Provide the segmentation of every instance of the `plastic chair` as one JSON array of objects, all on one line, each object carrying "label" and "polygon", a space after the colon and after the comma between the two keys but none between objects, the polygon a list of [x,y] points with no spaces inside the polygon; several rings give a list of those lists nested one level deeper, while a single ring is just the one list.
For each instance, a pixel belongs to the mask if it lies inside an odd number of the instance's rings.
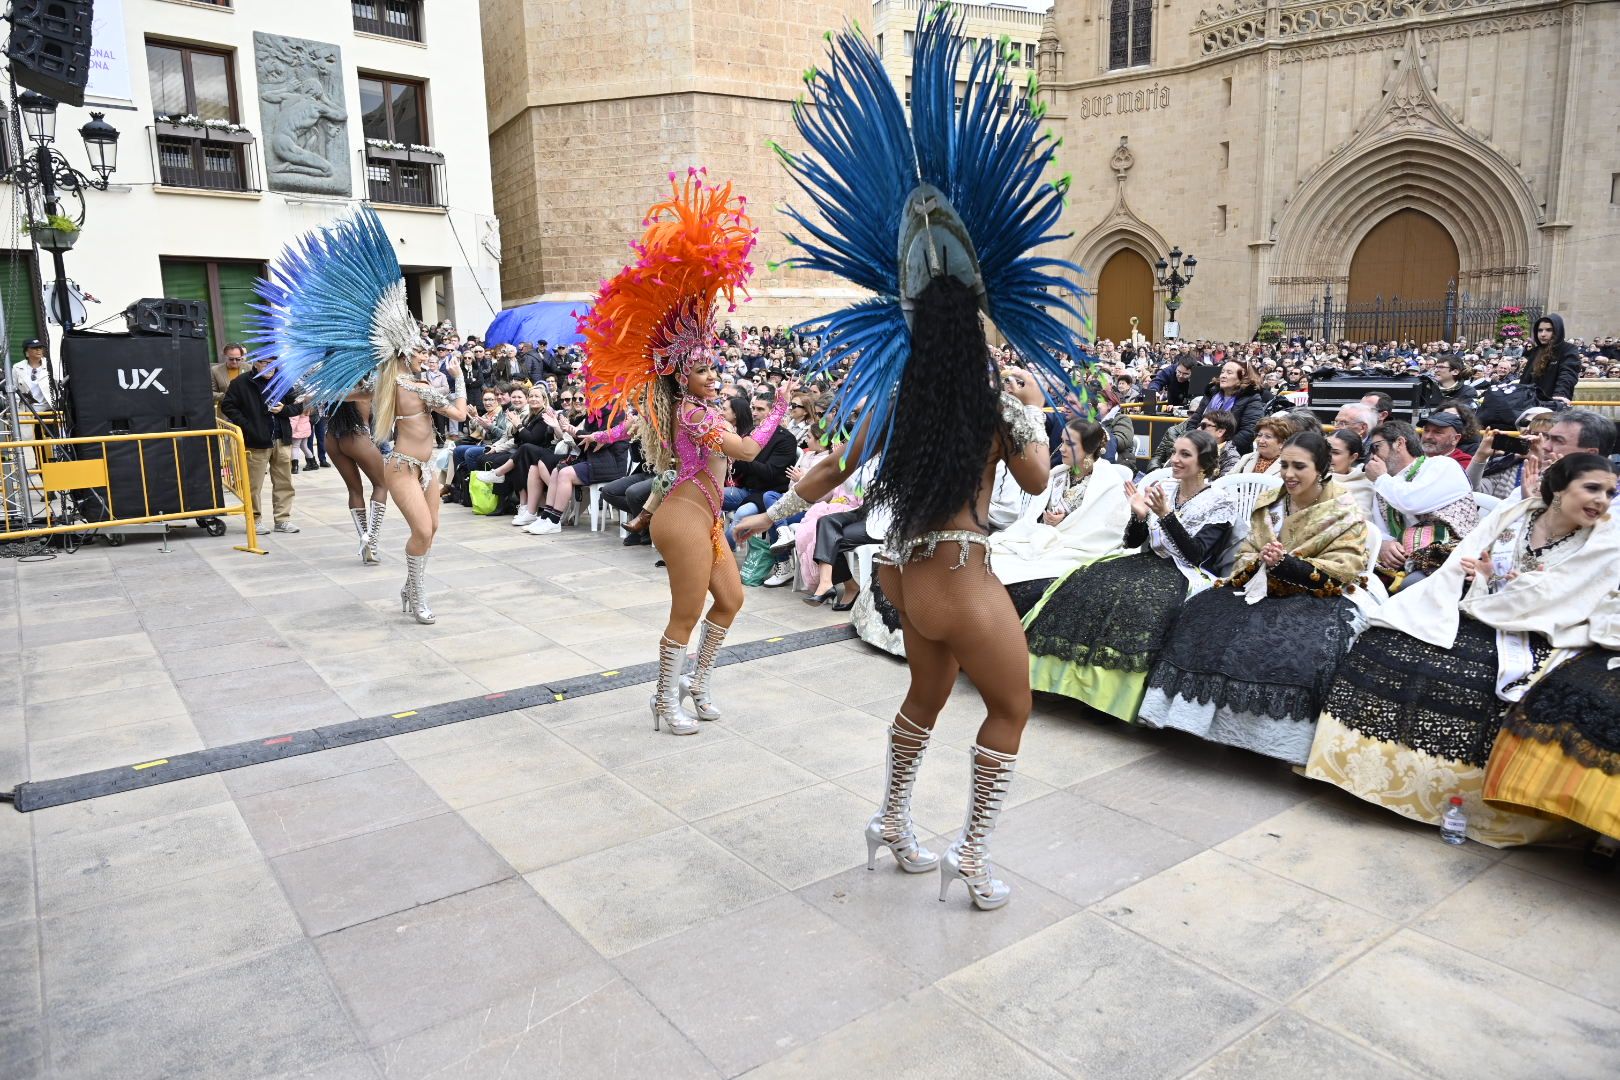
[{"label": "plastic chair", "polygon": [[1217,568],[1220,577],[1228,574],[1250,529],[1250,518],[1262,494],[1281,488],[1281,477],[1274,475],[1247,473],[1223,475],[1214,481],[1213,486],[1230,492],[1237,510],[1230,539],[1220,556]]},{"label": "plastic chair", "polygon": [[1481,512],[1482,516],[1489,513],[1500,505],[1502,500],[1486,493],[1476,491],[1472,493],[1473,498]]}]

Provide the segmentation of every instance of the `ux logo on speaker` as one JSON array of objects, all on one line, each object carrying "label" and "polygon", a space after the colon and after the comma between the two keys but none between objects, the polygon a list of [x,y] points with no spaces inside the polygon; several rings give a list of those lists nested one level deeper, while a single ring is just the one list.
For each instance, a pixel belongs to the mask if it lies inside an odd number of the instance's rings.
[{"label": "ux logo on speaker", "polygon": [[164,394],[169,394],[166,388],[158,379],[164,369],[119,369],[117,374],[120,387],[125,390],[153,389]]}]

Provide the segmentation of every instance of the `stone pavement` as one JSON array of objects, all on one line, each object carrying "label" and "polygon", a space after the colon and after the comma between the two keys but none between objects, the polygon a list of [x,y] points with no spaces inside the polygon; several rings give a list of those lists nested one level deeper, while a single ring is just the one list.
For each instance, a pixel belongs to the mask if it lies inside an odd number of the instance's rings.
[{"label": "stone pavement", "polygon": [[[1613,1077],[1620,1044],[1620,881],[1590,876],[1571,853],[1445,847],[1434,834],[1252,756],[1090,718],[1064,700],[1039,701],[993,854],[1015,897],[998,913],[937,901],[937,878],[865,870],[861,830],[881,791],[884,728],[907,683],[905,666],[852,641],[721,669],[715,687],[728,716],[691,739],[652,733],[644,686],[23,815],[0,805],[0,1077],[814,1077],[842,1075],[1149,1078]],[[416,627],[397,612],[403,525],[389,517],[383,566],[361,567],[334,474],[300,475],[296,536],[268,536],[260,558],[189,529],[165,555],[154,537],[34,563],[0,560],[0,787],[652,660],[666,595],[650,551],[577,528],[543,539],[449,506],[431,569],[437,626]],[[914,810],[938,844],[960,822],[978,706],[964,683],[924,764]],[[734,641],[829,624],[841,618],[779,590],[751,590]]]}]

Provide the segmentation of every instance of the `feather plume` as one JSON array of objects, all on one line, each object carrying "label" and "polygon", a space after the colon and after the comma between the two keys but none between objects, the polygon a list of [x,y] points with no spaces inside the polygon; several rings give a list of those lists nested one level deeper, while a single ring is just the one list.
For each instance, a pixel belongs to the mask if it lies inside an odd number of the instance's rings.
[{"label": "feather plume", "polygon": [[721,297],[733,311],[753,267],[748,258],[758,236],[746,213],[746,197],[734,195],[731,183],[710,183],[704,169],[690,168],[682,181],[670,172],[671,196],[651,207],[643,219],[644,235],[631,245],[638,258],[601,286],[589,310],[577,318],[579,332],[584,336],[586,396],[590,411],[620,414],[626,402],[634,402],[658,376],[677,373],[694,358],[712,358],[715,340],[714,309]]},{"label": "feather plume", "polygon": [[907,195],[922,182],[944,191],[965,225],[977,253],[991,320],[1027,364],[1051,376],[1050,386],[1069,385],[1058,358],[1091,363],[1086,340],[1058,316],[1086,326],[1079,266],[1034,252],[1067,236],[1056,231],[1069,181],[1043,181],[1055,146],[1039,129],[1041,109],[1015,93],[1009,71],[1010,52],[982,43],[972,55],[958,105],[958,74],[967,46],[960,13],[944,2],[921,7],[915,35],[910,121],[878,54],[858,28],[830,36],[829,63],[806,74],[810,100],[795,104],[793,119],[810,152],[800,155],[772,146],[813,206],[814,214],[789,207],[786,213],[803,233],[787,237],[798,251],[786,264],[831,273],[877,295],[799,327],[820,337],[820,348],[807,367],[813,373],[830,372],[847,359],[854,364],[832,408],[831,427],[842,428],[859,408],[878,437],[866,439],[863,460],[881,454],[893,429],[893,401],[910,358],[910,333],[898,302],[901,217]]},{"label": "feather plume", "polygon": [[362,207],[356,217],[314,230],[288,245],[255,287],[262,302],[253,306],[258,314],[250,316],[250,352],[254,359],[271,358],[266,398],[276,400],[298,384],[322,405],[339,402],[383,363],[420,346],[419,326],[407,307],[405,282],[388,234],[373,208]]}]

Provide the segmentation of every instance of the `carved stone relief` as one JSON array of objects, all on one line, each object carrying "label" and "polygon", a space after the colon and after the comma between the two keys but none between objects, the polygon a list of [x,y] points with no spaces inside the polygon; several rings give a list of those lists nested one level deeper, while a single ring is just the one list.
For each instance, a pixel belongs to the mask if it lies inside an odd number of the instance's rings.
[{"label": "carved stone relief", "polygon": [[336,45],[255,31],[254,36],[259,101],[268,186],[274,191],[349,196],[351,192],[351,168],[340,48]]}]

